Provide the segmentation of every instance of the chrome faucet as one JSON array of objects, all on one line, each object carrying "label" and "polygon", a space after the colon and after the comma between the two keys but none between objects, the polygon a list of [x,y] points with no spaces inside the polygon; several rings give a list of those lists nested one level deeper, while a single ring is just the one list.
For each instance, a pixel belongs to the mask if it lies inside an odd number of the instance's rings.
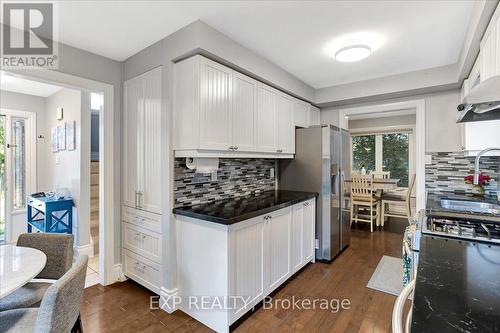
[{"label": "chrome faucet", "polygon": [[473,184],[476,185],[480,184],[479,183],[479,177],[480,173],[479,166],[480,157],[486,153],[490,151],[500,151],[500,148],[497,148],[491,147],[483,150],[478,153],[475,159],[475,167]]}]

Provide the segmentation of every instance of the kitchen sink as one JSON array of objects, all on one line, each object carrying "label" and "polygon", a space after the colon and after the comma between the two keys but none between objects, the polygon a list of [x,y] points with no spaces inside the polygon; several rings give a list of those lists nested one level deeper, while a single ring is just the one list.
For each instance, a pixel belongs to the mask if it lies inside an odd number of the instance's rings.
[{"label": "kitchen sink", "polygon": [[441,205],[443,208],[458,211],[480,213],[498,215],[500,215],[500,205],[489,203],[473,201],[458,200],[448,199],[441,199]]}]

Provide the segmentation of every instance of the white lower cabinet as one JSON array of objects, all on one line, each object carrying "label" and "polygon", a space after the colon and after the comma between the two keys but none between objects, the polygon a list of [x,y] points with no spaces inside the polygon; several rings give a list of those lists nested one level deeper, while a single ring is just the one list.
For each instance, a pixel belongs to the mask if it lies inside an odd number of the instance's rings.
[{"label": "white lower cabinet", "polygon": [[159,293],[161,282],[162,244],[161,225],[161,215],[127,207],[122,205],[122,258],[124,275],[156,293]]},{"label": "white lower cabinet", "polygon": [[[230,225],[224,225],[183,216],[177,215],[177,241],[179,293],[183,300],[179,308],[204,324],[218,332],[229,332],[229,327],[273,291],[289,279],[292,275],[309,262],[314,260],[315,198],[276,211]],[[202,301],[192,300],[193,296],[204,296],[211,300],[217,299],[218,303],[229,305],[228,307],[206,309],[192,304],[200,305]]]},{"label": "white lower cabinet", "polygon": [[298,271],[306,264],[314,259],[314,249],[315,227],[315,203],[314,199],[312,199],[293,206],[292,246],[292,274]]},{"label": "white lower cabinet", "polygon": [[124,274],[128,277],[154,292],[158,294],[160,293],[161,276],[161,265],[135,253],[126,249],[123,249],[123,259],[122,257]]},{"label": "white lower cabinet", "polygon": [[267,250],[265,254],[265,258],[268,262],[266,266],[270,269],[266,274],[267,277],[266,290],[268,294],[274,290],[291,276],[291,252],[293,252],[291,245],[291,229],[293,216],[292,211],[292,207],[276,211],[268,215],[268,219],[264,223]]}]

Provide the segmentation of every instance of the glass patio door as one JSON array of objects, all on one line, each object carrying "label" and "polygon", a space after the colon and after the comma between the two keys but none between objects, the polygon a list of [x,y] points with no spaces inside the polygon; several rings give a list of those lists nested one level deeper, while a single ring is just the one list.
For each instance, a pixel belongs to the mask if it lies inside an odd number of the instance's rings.
[{"label": "glass patio door", "polygon": [[9,239],[8,235],[12,227],[13,213],[23,213],[26,206],[26,160],[27,156],[26,151],[26,131],[28,119],[23,117],[6,114],[0,114],[0,244]]}]

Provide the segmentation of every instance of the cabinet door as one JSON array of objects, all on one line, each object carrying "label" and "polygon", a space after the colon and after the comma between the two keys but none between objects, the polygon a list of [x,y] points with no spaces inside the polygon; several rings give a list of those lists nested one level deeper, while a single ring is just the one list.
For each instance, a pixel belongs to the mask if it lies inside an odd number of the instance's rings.
[{"label": "cabinet door", "polygon": [[304,233],[303,229],[304,219],[304,206],[302,202],[293,206],[293,210],[292,241],[291,249],[292,273],[296,272],[301,268],[303,264],[304,254]]},{"label": "cabinet door", "polygon": [[294,107],[294,122],[295,126],[306,128],[309,127],[309,104],[299,100],[295,100]]},{"label": "cabinet door", "polygon": [[294,102],[292,98],[288,96],[280,93],[277,97],[277,121],[278,143],[278,149],[277,149],[279,153],[287,153],[291,154],[295,153],[295,137],[294,112]]},{"label": "cabinet door", "polygon": [[271,218],[265,222],[265,232],[267,249],[267,253],[266,257],[269,262],[266,266],[269,269],[267,283],[267,293],[270,293],[291,276],[291,237],[292,215],[292,209],[290,207],[271,213]]},{"label": "cabinet door", "polygon": [[124,123],[123,140],[124,144],[123,155],[123,205],[136,208],[137,204],[137,192],[139,188],[138,179],[138,163],[140,162],[138,158],[138,128],[137,123],[139,115],[143,107],[143,83],[141,78],[134,78],[124,83]]},{"label": "cabinet door", "polygon": [[161,67],[148,72],[143,78],[144,82],[144,105],[142,114],[142,118],[139,122],[140,140],[140,158],[139,170],[140,174],[139,178],[140,182],[139,208],[148,211],[161,214],[162,187],[161,149],[162,135],[161,126],[162,122],[161,107],[162,88]]},{"label": "cabinet door", "polygon": [[257,151],[257,131],[256,127],[257,123],[257,82],[254,80],[242,74],[233,71],[232,86],[232,144],[237,151]]},{"label": "cabinet door", "polygon": [[309,126],[315,126],[320,125],[320,109],[317,108],[313,106],[310,106],[309,119]]},{"label": "cabinet door", "polygon": [[263,84],[258,83],[258,97],[257,120],[257,148],[259,152],[271,152],[276,153],[278,148],[278,137],[276,129],[276,123],[277,119],[276,114],[276,106],[278,91]]},{"label": "cabinet door", "polygon": [[244,303],[237,299],[236,309],[232,310],[231,321],[239,317],[252,307],[264,297],[264,224],[261,216],[249,222],[247,226],[231,231],[229,240],[230,242],[230,295],[244,298],[246,302],[246,308]]},{"label": "cabinet door", "polygon": [[481,82],[495,75],[496,71],[496,45],[495,34],[493,29],[489,29],[482,42],[481,45],[480,58],[481,56]]},{"label": "cabinet door", "polygon": [[227,150],[231,145],[231,127],[232,123],[231,116],[231,91],[232,71],[228,68],[207,59],[201,59],[201,66],[200,99],[200,149],[223,150]]},{"label": "cabinet door", "polygon": [[315,249],[315,217],[316,213],[315,204],[315,200],[313,199],[300,204],[304,206],[302,230],[303,234],[303,263],[305,264],[310,261],[314,259]]}]

